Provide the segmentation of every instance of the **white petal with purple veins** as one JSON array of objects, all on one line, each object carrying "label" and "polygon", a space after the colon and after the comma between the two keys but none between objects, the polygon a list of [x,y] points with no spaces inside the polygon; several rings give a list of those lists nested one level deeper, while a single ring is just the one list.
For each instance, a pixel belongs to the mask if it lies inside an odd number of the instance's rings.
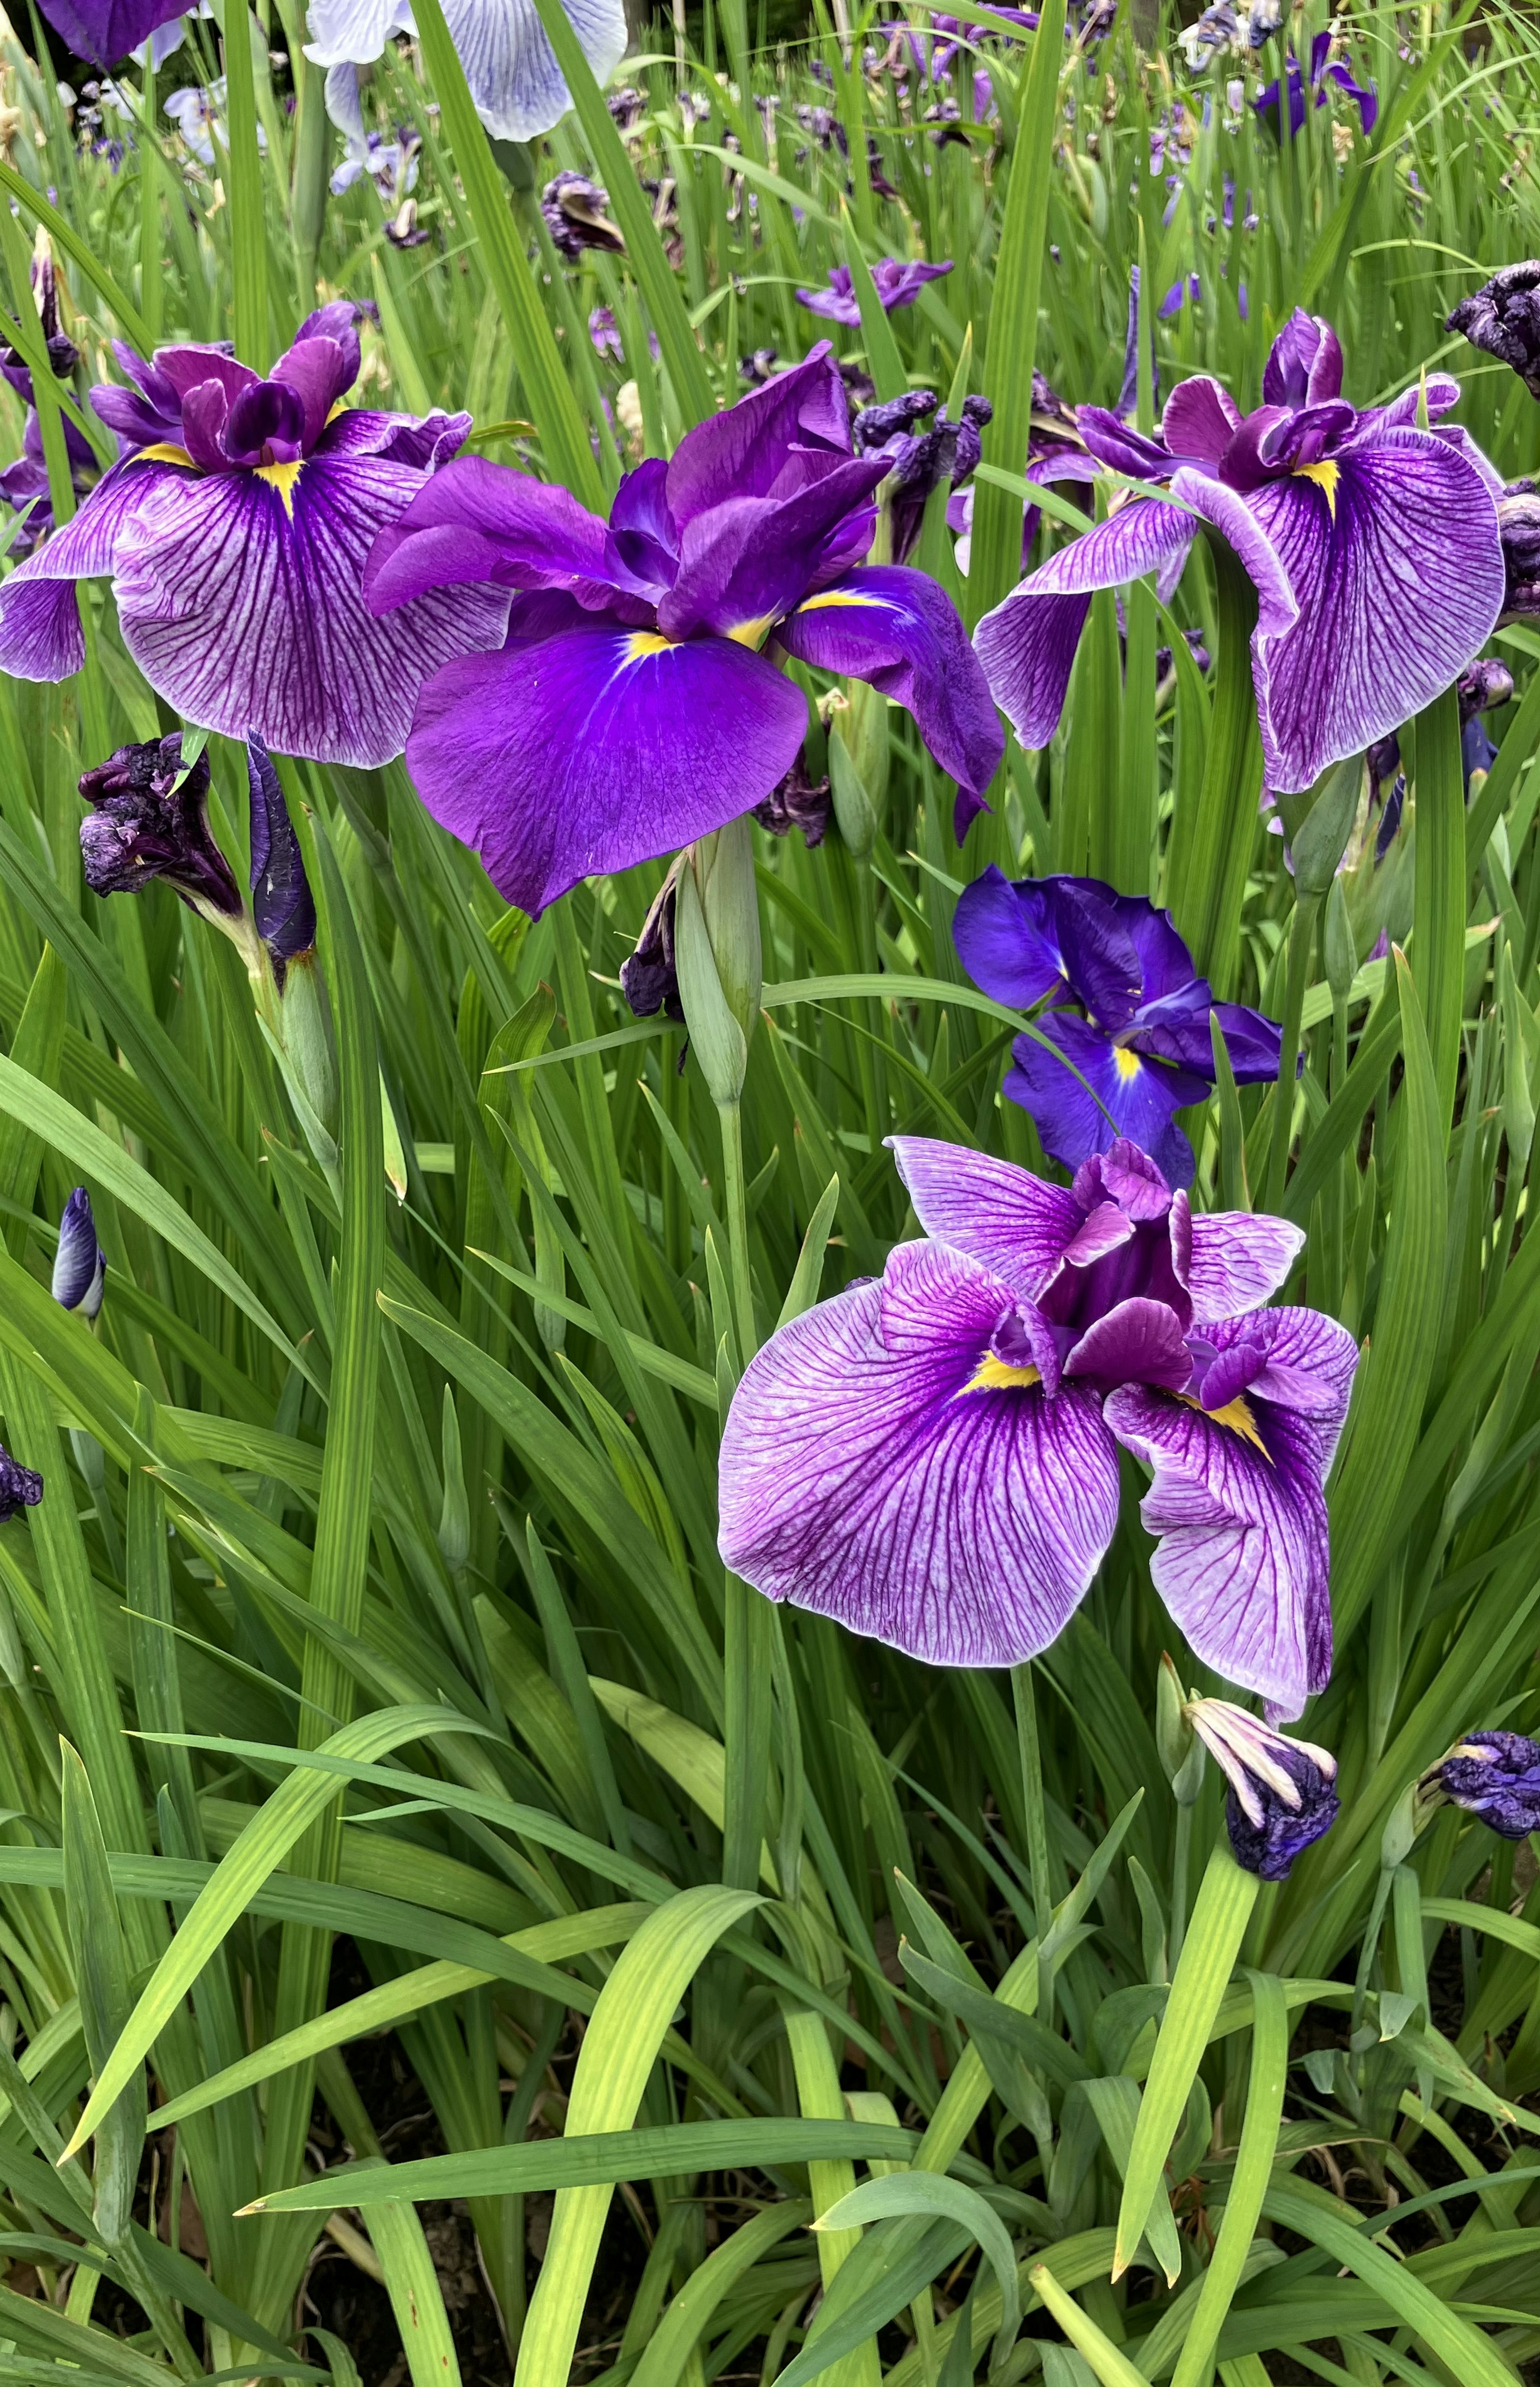
[{"label": "white petal with purple veins", "polygon": [[1281,1286],[1306,1240],[1303,1231],[1284,1219],[1264,1213],[1196,1213],[1192,1219],[1192,1245],[1188,1279],[1195,1326],[1235,1317],[1262,1306]]}]

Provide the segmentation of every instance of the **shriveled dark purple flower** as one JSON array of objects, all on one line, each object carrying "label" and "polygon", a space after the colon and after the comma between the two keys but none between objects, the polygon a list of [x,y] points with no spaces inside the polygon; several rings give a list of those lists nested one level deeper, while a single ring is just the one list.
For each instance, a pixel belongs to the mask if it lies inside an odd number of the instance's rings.
[{"label": "shriveled dark purple flower", "polygon": [[[933,264],[922,259],[882,259],[871,268],[871,279],[877,300],[885,313],[914,304],[925,284],[952,272],[952,261]],[[827,287],[818,291],[798,288],[797,297],[810,311],[851,327],[860,326],[860,308],[853,291],[850,269],[842,264],[832,267]]]},{"label": "shriveled dark purple flower", "polygon": [[1446,327],[1514,369],[1534,397],[1540,400],[1540,260],[1533,259],[1504,267],[1474,293],[1459,301],[1446,319]]},{"label": "shriveled dark purple flower", "polygon": [[928,497],[944,478],[955,493],[968,481],[981,458],[981,432],[993,416],[990,400],[974,395],[962,400],[961,419],[955,423],[942,410],[929,430],[919,432],[918,423],[937,408],[936,393],[922,389],[860,410],[852,423],[852,437],[858,455],[890,459],[890,469],[881,495],[890,526],[891,561],[906,562],[919,537]]},{"label": "shriveled dark purple flower", "polygon": [[1493,1730],[1470,1733],[1421,1778],[1420,1798],[1436,1803],[1442,1798],[1477,1816],[1502,1837],[1517,1841],[1540,1829],[1540,1743],[1514,1732]]},{"label": "shriveled dark purple flower", "polygon": [[590,247],[615,253],[624,250],[624,240],[619,229],[605,213],[610,202],[605,189],[578,172],[565,169],[547,183],[541,195],[541,212],[557,252],[574,263]]},{"label": "shriveled dark purple flower", "polygon": [[1012,883],[992,865],[958,899],[953,923],[955,950],[973,979],[995,1000],[1024,1011],[1045,1004],[1037,1025],[1054,1050],[1028,1036],[1017,1038],[1003,1091],[1032,1116],[1046,1152],[1071,1168],[1124,1136],[1143,1147],[1171,1184],[1191,1184],[1194,1168],[1193,1150],[1176,1122],[1177,1111],[1205,1099],[1214,1076],[1209,1015],[1217,1014],[1237,1082],[1271,1082],[1280,1067],[1281,1029],[1249,1006],[1216,1002],[1206,979],[1194,976],[1192,956],[1169,918],[1145,898],[1122,896],[1099,880],[1059,876]]},{"label": "shriveled dark purple flower", "polygon": [[52,1297],[66,1310],[94,1322],[100,1309],[104,1292],[107,1263],[98,1241],[89,1193],[84,1186],[75,1187],[62,1212],[51,1282]]},{"label": "shriveled dark purple flower", "polygon": [[255,928],[271,960],[280,991],[288,963],[315,948],[317,928],[316,911],[298,843],[274,764],[263,741],[253,733],[246,741],[250,807],[250,885]]},{"label": "shriveled dark purple flower", "polygon": [[647,104],[644,95],[636,86],[626,85],[608,95],[606,104],[609,112],[624,134],[631,133],[645,112]]},{"label": "shriveled dark purple flower", "polygon": [[789,771],[766,798],[753,808],[754,820],[770,834],[782,838],[800,827],[809,850],[821,844],[827,832],[831,808],[830,780],[827,775],[814,782],[807,773],[805,748],[801,750]]},{"label": "shriveled dark purple flower", "polygon": [[[1478,661],[1456,682],[1462,751],[1462,771],[1468,799],[1473,773],[1489,771],[1497,751],[1479,716],[1511,701],[1514,687],[1511,672],[1500,658],[1491,657]],[[1393,791],[1386,801],[1376,842],[1376,861],[1382,861],[1399,827],[1405,789],[1399,737],[1394,732],[1370,743],[1366,751],[1371,808],[1380,801],[1380,789],[1389,783]]]},{"label": "shriveled dark purple flower", "polygon": [[1506,486],[1496,506],[1505,575],[1503,618],[1521,619],[1540,614],[1540,488],[1533,478],[1522,478]]},{"label": "shriveled dark purple flower", "polygon": [[[1191,547],[1195,512],[1231,546],[1258,594],[1251,658],[1268,787],[1283,792],[1309,788],[1323,770],[1401,726],[1467,670],[1500,615],[1504,586],[1496,473],[1460,428],[1440,424],[1459,396],[1457,383],[1435,374],[1385,408],[1358,411],[1341,398],[1342,351],[1330,326],[1297,310],[1274,344],[1263,378],[1263,406],[1243,419],[1230,394],[1207,376],[1183,382],[1167,402],[1159,437],[1143,437],[1105,410],[1079,408],[1077,424],[1092,456],[1148,489],[1051,558],[979,624],[975,641],[996,699],[1028,748],[1045,747],[1058,721],[1092,592],[1154,573],[1163,596],[1175,587]],[[1418,427],[1424,398],[1431,429]]]},{"label": "shriveled dark purple flower", "polygon": [[1330,1828],[1340,1811],[1336,1787],[1337,1761],[1325,1749],[1279,1734],[1248,1711],[1219,1699],[1197,1699],[1187,1703],[1182,1713],[1227,1779],[1226,1824],[1232,1852],[1241,1867],[1269,1882],[1286,1880],[1295,1858]]},{"label": "shriveled dark purple flower", "polygon": [[823,342],[805,361],[687,433],[669,461],[650,460],[622,479],[607,524],[584,511],[568,492],[484,459],[466,459],[437,478],[376,547],[368,569],[369,602],[381,611],[473,579],[515,596],[503,649],[448,665],[422,692],[408,749],[411,776],[434,816],[479,852],[501,891],[532,913],[584,878],[674,852],[749,812],[785,777],[807,733],[806,696],[771,659],[777,650],[819,671],[865,680],[910,709],[932,754],[975,807],[999,762],[1004,739],[954,608],[932,580],[903,566],[859,567],[875,532],[874,494],[888,467],[852,456],[846,390]]},{"label": "shriveled dark purple flower", "polygon": [[[1330,85],[1333,85],[1357,106],[1362,131],[1366,137],[1372,132],[1379,112],[1376,87],[1359,85],[1344,62],[1330,62],[1332,36],[1329,31],[1316,34],[1311,44],[1308,78],[1310,93],[1316,108],[1327,105]],[[1299,59],[1290,53],[1285,63],[1290,137],[1294,138],[1302,132],[1306,117],[1306,75]],[[1280,81],[1275,78],[1257,96],[1252,105],[1277,136],[1280,133]]]},{"label": "shriveled dark purple flower", "polygon": [[440,590],[384,623],[364,608],[360,575],[372,541],[466,436],[470,417],[390,415],[341,403],[361,363],[355,306],[339,301],[314,313],[266,380],[219,347],[169,346],[147,364],[120,342],[113,351],[133,386],[98,386],[94,409],[119,438],[121,455],[78,511],[0,586],[0,668],[25,678],[60,680],[82,667],[84,644],[74,582],[110,574],[124,642],[150,685],[184,719],[241,739],[252,728],[276,751],[374,768],[401,751],[417,687],[442,661],[501,638],[507,599],[480,589]]},{"label": "shriveled dark purple flower", "polygon": [[661,1010],[669,1020],[683,1024],[685,1017],[676,971],[675,939],[677,881],[684,856],[672,864],[648,913],[634,951],[620,966],[621,988],[631,1012],[639,1018],[654,1017]]},{"label": "shriveled dark purple flower", "polygon": [[178,731],[160,740],[124,747],[81,777],[78,791],[92,808],[80,827],[85,885],[98,896],[141,890],[154,878],[164,878],[192,909],[216,919],[237,919],[245,910],[235,878],[209,830],[207,815],[210,766],[205,751],[183,776],[181,735]]},{"label": "shriveled dark purple flower", "polygon": [[[50,256],[34,258],[29,273],[51,371],[59,380],[68,380],[79,360],[79,350],[60,325],[56,272]],[[19,347],[0,345],[0,373],[29,406],[34,401],[31,370]]]},{"label": "shriveled dark purple flower", "polygon": [[928,1241],[898,1245],[880,1280],[861,1282],[780,1329],[745,1370],[725,1428],[720,1459],[720,1550],[726,1564],[770,1598],[788,1598],[934,1663],[1004,1667],[1041,1651],[1062,1631],[1095,1577],[1118,1521],[1120,1444],[1153,1471],[1141,1514],[1155,1538],[1151,1580],[1202,1661],[1292,1717],[1330,1673],[1329,1542],[1323,1484],[1345,1414],[1357,1351],[1344,1328],[1308,1308],[1259,1308],[1287,1274],[1303,1237],[1284,1220],[1248,1213],[1194,1215],[1143,1153],[1121,1139],[1058,1188],[1004,1162],[941,1143],[901,1137],[892,1148]]},{"label": "shriveled dark purple flower", "polygon": [[36,1506],[42,1500],[44,1486],[42,1476],[20,1464],[0,1446],[0,1523],[9,1521],[25,1507]]}]

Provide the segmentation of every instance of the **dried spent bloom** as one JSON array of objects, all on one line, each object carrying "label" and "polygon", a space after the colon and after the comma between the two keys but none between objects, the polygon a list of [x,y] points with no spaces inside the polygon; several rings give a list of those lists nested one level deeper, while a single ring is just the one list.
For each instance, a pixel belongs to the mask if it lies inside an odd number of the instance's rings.
[{"label": "dried spent bloom", "polygon": [[1505,575],[1503,619],[1521,619],[1540,614],[1540,489],[1534,479],[1524,478],[1506,486],[1496,505]]},{"label": "dried spent bloom", "polygon": [[141,891],[153,878],[164,878],[190,907],[219,924],[241,917],[244,908],[235,878],[209,830],[207,813],[210,769],[206,751],[183,773],[181,732],[161,739],[120,748],[107,761],[83,773],[78,791],[92,808],[80,827],[85,886],[98,896]]},{"label": "dried spent bloom", "polygon": [[618,253],[625,248],[622,233],[605,212],[609,205],[608,195],[602,186],[575,171],[564,170],[545,185],[541,196],[541,213],[558,253],[572,262],[579,261],[585,250],[594,248]]},{"label": "dried spent bloom", "polygon": [[62,1213],[51,1283],[52,1297],[66,1310],[94,1322],[102,1305],[107,1264],[98,1241],[91,1201],[86,1188],[78,1185],[69,1195]]},{"label": "dried spent bloom", "polygon": [[650,1017],[661,1010],[668,1019],[683,1024],[685,1016],[677,977],[675,938],[678,876],[685,858],[681,856],[671,865],[645,919],[634,951],[620,966],[621,989],[633,1014],[639,1018]]},{"label": "dried spent bloom", "polygon": [[805,747],[770,794],[753,808],[753,818],[770,834],[781,838],[800,827],[809,850],[821,844],[827,832],[831,808],[830,779],[827,775],[815,782],[807,776]]},{"label": "dried spent bloom", "polygon": [[1540,1829],[1540,1743],[1517,1733],[1496,1730],[1472,1732],[1458,1743],[1420,1779],[1418,1797],[1423,1804],[1453,1803],[1476,1816],[1503,1838],[1517,1841]]},{"label": "dried spent bloom", "polygon": [[1227,1781],[1226,1824],[1236,1863],[1265,1881],[1285,1880],[1296,1857],[1331,1827],[1339,1812],[1335,1758],[1323,1748],[1280,1734],[1246,1711],[1220,1699],[1194,1699],[1184,1707],[1184,1716],[1223,1774]]},{"label": "dried spent bloom", "polygon": [[0,1523],[6,1522],[19,1513],[23,1507],[36,1506],[42,1499],[44,1486],[41,1475],[20,1464],[0,1446]]},{"label": "dried spent bloom", "polygon": [[1445,328],[1466,337],[1471,344],[1513,368],[1534,398],[1540,400],[1540,260],[1531,259],[1503,268],[1474,293],[1462,299],[1447,316]]}]

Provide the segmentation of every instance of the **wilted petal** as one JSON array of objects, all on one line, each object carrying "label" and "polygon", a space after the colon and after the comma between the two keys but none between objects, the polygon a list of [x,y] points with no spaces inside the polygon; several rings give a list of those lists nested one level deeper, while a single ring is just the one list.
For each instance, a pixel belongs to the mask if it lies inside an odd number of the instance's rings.
[{"label": "wilted petal", "polygon": [[587,875],[627,868],[720,827],[766,796],[791,766],[807,729],[803,694],[762,657],[729,639],[700,638],[675,645],[546,597],[517,600],[511,620],[515,635],[533,607],[567,617],[554,635],[512,638],[505,649],[452,662],[422,688],[407,751],[411,777],[434,817],[478,852],[499,890],[526,911],[536,912]]},{"label": "wilted petal", "polygon": [[1059,1265],[1084,1220],[1072,1194],[1011,1163],[940,1140],[898,1136],[887,1139],[917,1218],[926,1233],[970,1257],[1010,1288],[1013,1298],[1034,1299]]},{"label": "wilted petal", "polygon": [[44,1487],[42,1476],[16,1461],[5,1448],[0,1447],[0,1523],[7,1522],[24,1507],[38,1505],[43,1497]]},{"label": "wilted petal", "polygon": [[1266,1214],[1225,1212],[1193,1215],[1188,1282],[1195,1327],[1237,1317],[1264,1304],[1282,1284],[1306,1240],[1303,1231],[1287,1220]]},{"label": "wilted petal", "polygon": [[1193,528],[1189,514],[1159,499],[1138,499],[1053,556],[978,624],[973,642],[994,698],[1027,749],[1046,747],[1058,723],[1092,591],[1127,585],[1189,546]]},{"label": "wilted petal", "polygon": [[1296,474],[1253,493],[1246,501],[1281,562],[1299,609],[1297,622],[1275,637],[1260,624],[1252,650],[1268,784],[1280,790],[1304,789],[1332,763],[1363,749],[1415,715],[1464,672],[1493,628],[1504,603],[1504,571],[1494,499],[1473,465],[1437,435],[1401,428],[1341,453],[1332,493]]},{"label": "wilted petal", "polygon": [[815,667],[865,680],[910,710],[935,761],[970,795],[982,796],[1003,757],[1004,739],[986,681],[956,611],[939,586],[919,571],[891,566],[861,569],[811,598],[779,627],[776,636],[788,651]]},{"label": "wilted petal", "polygon": [[1009,1291],[963,1257],[936,1243],[900,1246],[881,1283],[858,1286],[783,1328],[751,1364],[734,1399],[721,1446],[721,1549],[726,1564],[772,1598],[788,1598],[933,1663],[1004,1667],[1048,1647],[1084,1598],[1117,1524],[1116,1452],[1091,1397],[1066,1391],[1050,1402],[1039,1387],[968,1391]]},{"label": "wilted petal", "polygon": [[286,492],[253,473],[191,480],[170,474],[135,513],[117,545],[115,587],[125,643],[155,689],[184,717],[239,739],[254,729],[271,749],[365,767],[379,766],[402,751],[419,686],[437,665],[500,636],[509,600],[497,589],[431,592],[377,621],[364,605],[360,579],[374,539],[421,486],[419,472],[382,455],[331,455],[323,449],[305,461]]}]

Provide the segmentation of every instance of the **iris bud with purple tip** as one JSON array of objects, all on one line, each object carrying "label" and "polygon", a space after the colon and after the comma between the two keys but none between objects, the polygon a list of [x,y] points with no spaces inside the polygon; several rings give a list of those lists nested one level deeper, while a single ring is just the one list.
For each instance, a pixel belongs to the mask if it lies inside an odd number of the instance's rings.
[{"label": "iris bud with purple tip", "polygon": [[125,746],[80,778],[79,792],[91,808],[80,829],[85,884],[97,896],[142,890],[152,878],[164,878],[189,906],[221,927],[240,918],[245,908],[234,875],[210,833],[206,813],[210,772],[206,752],[183,775],[181,733],[158,740]]},{"label": "iris bud with purple tip", "polygon": [[609,198],[604,188],[576,171],[562,170],[545,185],[541,196],[540,209],[554,246],[562,258],[576,263],[586,249],[594,248],[618,253],[625,247],[620,229],[607,216]]},{"label": "iris bud with purple tip", "polygon": [[288,964],[315,947],[317,928],[316,912],[299,847],[274,764],[264,742],[253,733],[246,740],[250,802],[250,880],[256,930],[268,952],[281,992]]},{"label": "iris bud with purple tip", "polygon": [[1296,1858],[1329,1829],[1339,1811],[1335,1759],[1322,1748],[1279,1734],[1247,1711],[1219,1699],[1190,1700],[1184,1711],[1188,1722],[1227,1778],[1226,1824],[1236,1863],[1267,1882],[1285,1880]]},{"label": "iris bud with purple tip", "polygon": [[84,1186],[77,1186],[69,1196],[62,1214],[51,1283],[52,1297],[68,1311],[94,1322],[101,1307],[105,1283],[107,1260],[98,1242],[90,1196]]},{"label": "iris bud with purple tip", "polygon": [[1503,1838],[1517,1841],[1540,1829],[1540,1743],[1515,1732],[1477,1730],[1456,1744],[1419,1783],[1419,1797],[1426,1805],[1449,1801],[1472,1813]]}]

